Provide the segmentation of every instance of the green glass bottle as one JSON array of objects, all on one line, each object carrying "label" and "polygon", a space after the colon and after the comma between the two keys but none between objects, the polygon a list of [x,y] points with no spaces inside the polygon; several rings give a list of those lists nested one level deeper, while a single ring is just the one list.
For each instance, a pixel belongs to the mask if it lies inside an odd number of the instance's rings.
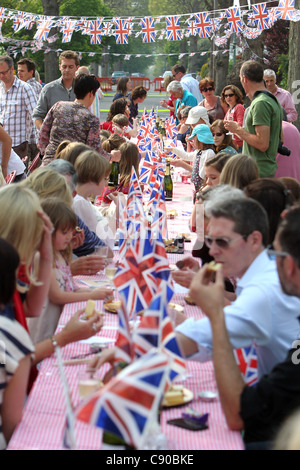
[{"label": "green glass bottle", "polygon": [[168,201],[172,200],[173,192],[173,184],[170,169],[170,161],[168,160],[166,160],[166,167],[164,179],[164,188],[165,200]]},{"label": "green glass bottle", "polygon": [[111,165],[111,172],[109,177],[108,186],[111,187],[118,187],[120,182],[120,176],[119,163],[117,162],[112,162]]}]

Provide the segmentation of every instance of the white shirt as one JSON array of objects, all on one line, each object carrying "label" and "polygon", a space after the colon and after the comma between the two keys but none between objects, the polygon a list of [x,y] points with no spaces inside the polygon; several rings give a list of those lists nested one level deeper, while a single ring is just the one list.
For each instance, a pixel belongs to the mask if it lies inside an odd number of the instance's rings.
[{"label": "white shirt", "polygon": [[[250,346],[253,340],[257,344],[258,367],[258,376],[269,373],[275,364],[283,361],[294,340],[299,328],[300,298],[284,294],[281,288],[276,267],[276,262],[269,259],[264,250],[252,263],[237,284],[237,299],[229,306],[224,308],[226,325],[232,346],[237,349]],[[212,346],[212,335],[209,319],[205,318],[196,321],[192,318],[185,321],[175,329],[177,331],[197,342],[199,352],[189,359],[204,361],[211,360]]]},{"label": "white shirt", "polygon": [[191,74],[186,74],[181,78],[180,82],[183,88],[193,94],[197,100],[197,104],[199,104],[199,102],[203,100],[203,96],[200,91],[199,86],[199,82],[194,78],[193,78]]},{"label": "white shirt", "polygon": [[[12,148],[7,168],[7,174],[11,173],[12,171],[16,170],[16,174],[17,176],[23,174],[26,168],[24,164],[20,158],[14,151]],[[2,142],[0,142],[0,162],[2,162]]]}]

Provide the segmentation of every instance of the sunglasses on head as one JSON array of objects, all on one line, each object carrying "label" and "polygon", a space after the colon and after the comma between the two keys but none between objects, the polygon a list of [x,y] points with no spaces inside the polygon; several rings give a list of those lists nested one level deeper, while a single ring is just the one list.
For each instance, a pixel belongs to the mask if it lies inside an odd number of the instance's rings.
[{"label": "sunglasses on head", "polygon": [[224,96],[225,98],[230,97],[232,97],[236,95],[234,93],[230,93],[228,94],[224,94]]},{"label": "sunglasses on head", "polygon": [[218,247],[222,249],[228,249],[230,245],[241,238],[245,239],[248,237],[245,235],[241,235],[236,238],[231,240],[224,237],[217,237],[205,236],[205,243],[209,249],[212,245],[214,241]]},{"label": "sunglasses on head", "polygon": [[204,88],[200,91],[204,92],[211,91],[213,90],[213,88],[211,85],[210,87]]}]

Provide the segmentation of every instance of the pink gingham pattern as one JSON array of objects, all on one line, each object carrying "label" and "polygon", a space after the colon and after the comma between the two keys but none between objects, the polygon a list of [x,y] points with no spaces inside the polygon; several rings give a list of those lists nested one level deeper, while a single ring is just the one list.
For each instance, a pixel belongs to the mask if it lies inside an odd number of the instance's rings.
[{"label": "pink gingham pattern", "polygon": [[[180,383],[186,388],[193,392],[194,398],[190,405],[196,410],[202,413],[209,413],[208,425],[209,429],[197,432],[183,429],[167,424],[168,420],[180,417],[187,405],[165,408],[161,412],[161,422],[162,430],[168,439],[168,446],[170,450],[243,450],[243,443],[240,433],[228,429],[218,397],[214,402],[203,402],[198,396],[199,392],[208,390],[217,392],[213,366],[212,362],[200,363],[193,361],[187,361],[187,367],[185,375]],[[26,403],[22,421],[16,430],[9,444],[8,450],[40,449],[51,450],[58,450],[63,449],[63,436],[66,406],[55,354],[41,363],[39,375]],[[77,421],[75,428],[77,448],[81,450],[94,450],[101,449],[102,431]],[[78,372],[85,369],[86,365],[82,364],[78,365],[65,365],[64,369],[71,393],[73,405],[76,406],[80,401],[77,386]],[[97,335],[115,341],[117,334],[118,320],[117,315],[104,312],[104,327]],[[198,307],[187,304],[184,298],[186,294],[175,291],[172,302],[184,306],[184,314],[188,317],[201,318],[203,314]],[[61,352],[64,361],[80,354],[88,353],[90,349],[89,345],[83,342],[77,342],[66,346]],[[63,327],[75,311],[85,306],[85,302],[79,302],[65,305],[58,325],[59,329]],[[168,220],[168,228],[173,233],[188,232],[182,224],[182,217],[178,215],[178,224],[174,223],[175,219]],[[86,281],[93,279],[102,280],[106,279],[103,272],[95,276],[81,276],[74,279]],[[188,254],[183,255],[168,254],[169,264],[175,264],[179,259]],[[186,201],[179,201],[175,207],[182,212],[189,210]],[[101,379],[108,370],[108,365],[104,365],[98,373]],[[96,309],[103,312],[103,301],[96,301]],[[191,251],[193,243],[185,243],[185,248]],[[179,185],[184,192],[189,189],[187,185]],[[115,297],[118,298],[118,294],[115,290]],[[118,259],[117,252],[114,260]]]}]

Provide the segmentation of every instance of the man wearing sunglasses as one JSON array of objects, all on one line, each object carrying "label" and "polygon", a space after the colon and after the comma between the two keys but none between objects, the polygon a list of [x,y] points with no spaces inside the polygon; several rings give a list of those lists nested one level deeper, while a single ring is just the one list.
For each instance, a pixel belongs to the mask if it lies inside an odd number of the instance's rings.
[{"label": "man wearing sunglasses", "polygon": [[[300,365],[299,339],[291,342],[286,357],[276,365],[269,374],[262,377],[254,387],[246,387],[232,352],[232,346],[228,334],[226,318],[222,305],[223,293],[223,275],[221,271],[217,273],[215,284],[208,288],[207,281],[207,271],[204,267],[197,277],[197,288],[199,295],[205,296],[209,288],[209,307],[206,311],[211,325],[213,341],[213,356],[215,372],[220,398],[228,425],[231,429],[240,430],[244,429],[244,438],[247,448],[255,450],[261,448],[268,449],[278,430],[292,412],[300,408]],[[267,253],[276,263],[282,289],[287,295],[300,297],[300,207],[290,210],[278,228],[274,243],[274,249],[268,249]],[[287,322],[283,329],[288,329],[293,320],[287,310],[283,307],[282,316]],[[299,334],[299,323],[294,332],[294,340]]]},{"label": "man wearing sunglasses", "polygon": [[186,73],[186,71],[185,67],[181,64],[177,64],[173,66],[171,71],[173,76],[175,80],[180,81],[181,84],[183,88],[192,94],[196,99],[197,100],[197,104],[199,104],[199,102],[203,100],[203,96],[200,91],[199,86],[199,82],[194,78],[193,78],[191,74]]},{"label": "man wearing sunglasses", "polygon": [[[266,212],[260,204],[250,198],[242,197],[233,199],[212,201],[205,209],[210,219],[206,241],[210,249],[209,253],[222,267],[222,276],[237,279],[236,299],[224,308],[227,330],[233,348],[239,349],[256,343],[258,362],[258,376],[269,373],[273,366],[283,360],[294,339],[294,335],[299,326],[298,318],[300,310],[300,300],[296,297],[288,296],[282,292],[276,268],[276,262],[270,259],[265,249],[268,236],[268,220]],[[197,359],[203,361],[211,359],[213,350],[212,343],[213,339],[209,319],[206,317],[200,320],[188,319],[175,328],[184,354],[192,360]],[[211,278],[207,266],[195,274],[190,286],[190,296],[206,315],[210,315],[211,308],[215,308],[214,287],[210,282]],[[219,296],[220,302],[218,306],[223,312],[224,298]]]}]

